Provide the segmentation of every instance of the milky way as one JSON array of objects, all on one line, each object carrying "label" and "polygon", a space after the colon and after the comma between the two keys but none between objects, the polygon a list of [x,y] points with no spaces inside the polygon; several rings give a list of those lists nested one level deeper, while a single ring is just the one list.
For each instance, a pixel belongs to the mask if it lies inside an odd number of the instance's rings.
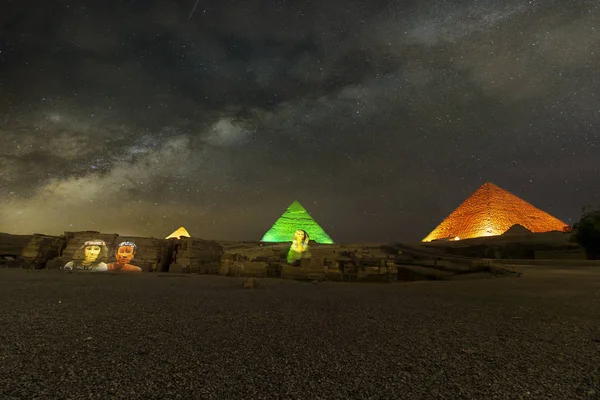
[{"label": "milky way", "polygon": [[572,225],[579,217],[584,204],[600,205],[600,7],[597,1],[380,1],[313,2],[201,0],[184,2],[97,1],[81,3],[41,2],[36,6],[14,1],[2,6],[0,25],[0,231],[27,234],[87,230],[162,238],[183,224],[194,237],[257,241],[292,201],[298,199],[335,241],[420,240],[482,183],[490,181]]}]

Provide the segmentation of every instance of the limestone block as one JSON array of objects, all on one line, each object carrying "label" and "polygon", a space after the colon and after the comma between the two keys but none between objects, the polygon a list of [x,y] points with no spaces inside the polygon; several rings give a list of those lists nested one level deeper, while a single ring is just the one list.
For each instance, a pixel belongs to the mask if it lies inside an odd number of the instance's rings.
[{"label": "limestone block", "polygon": [[41,269],[45,267],[48,261],[57,257],[60,253],[65,244],[64,238],[62,237],[34,234],[23,250],[21,256],[23,260],[23,268],[30,268]]},{"label": "limestone block", "polygon": [[268,263],[266,276],[268,277],[277,278],[281,278],[282,276],[282,263],[278,262],[271,262],[269,263]]},{"label": "limestone block", "polygon": [[341,271],[338,270],[340,269],[331,270],[333,269],[329,269],[324,273],[325,279],[333,281],[338,281],[342,280],[343,275]]},{"label": "limestone block", "polygon": [[39,257],[41,252],[46,250],[50,250],[54,251],[58,255],[62,246],[64,242],[64,238],[60,237],[41,235],[36,234],[31,237],[31,239],[24,248],[21,254],[22,257],[34,259]]},{"label": "limestone block", "polygon": [[229,271],[229,276],[244,276],[244,262],[242,261],[233,261],[230,266]]},{"label": "limestone block", "polygon": [[154,263],[149,262],[145,262],[137,265],[142,269],[142,272],[155,272],[156,270],[156,264]]},{"label": "limestone block", "polygon": [[321,271],[321,272],[325,270],[325,260],[321,258],[312,258],[311,261],[310,267],[309,267],[311,271]]},{"label": "limestone block", "polygon": [[230,268],[232,267],[233,263],[233,259],[227,258],[223,258],[220,263],[218,274],[221,275],[226,276],[230,274]]},{"label": "limestone block", "polygon": [[[131,261],[131,264],[141,267],[144,270],[152,271],[157,269],[160,264],[162,270],[166,269],[164,267],[172,261],[169,252],[170,241],[164,239],[124,236],[116,236],[113,240],[109,249],[109,262],[115,261],[114,255],[118,245],[123,242],[130,241],[136,244],[136,253],[134,257]],[[151,263],[151,267],[145,267],[143,266]]]},{"label": "limestone block", "polygon": [[223,253],[223,247],[215,241],[211,241],[189,238],[190,239],[181,240],[181,245],[179,248],[177,256],[196,258],[200,259],[205,262],[219,261]]},{"label": "limestone block", "polygon": [[281,277],[284,279],[295,279],[299,280],[304,279],[306,275],[301,267],[292,266],[288,264],[282,264],[281,271]]},{"label": "limestone block", "polygon": [[60,269],[64,266],[67,261],[63,261],[59,258],[57,257],[47,261],[45,268],[48,269]]},{"label": "limestone block", "polygon": [[301,263],[301,267],[304,275],[304,279],[313,280],[325,280],[325,269],[324,260],[320,258],[312,258],[310,259],[303,259]]},{"label": "limestone block", "polygon": [[189,272],[189,273],[198,274],[200,271],[200,263],[194,260],[190,263]]},{"label": "limestone block", "polygon": [[191,265],[191,260],[190,258],[178,257],[177,256],[177,260],[176,264],[182,265],[188,267],[192,266]]},{"label": "limestone block", "polygon": [[207,262],[209,263],[200,264],[198,273],[201,274],[209,274],[214,275],[219,274],[220,268],[220,263],[218,262]]},{"label": "limestone block", "polygon": [[244,289],[256,289],[261,288],[261,287],[258,281],[253,277],[249,277],[243,282],[242,287]]},{"label": "limestone block", "polygon": [[311,265],[312,261],[311,259],[307,258],[303,258],[301,259],[300,260],[300,268],[305,271],[309,269]]},{"label": "limestone block", "polygon": [[170,264],[168,269],[169,273],[179,273],[181,274],[190,272],[190,267],[185,265],[175,263],[171,263],[173,264]]},{"label": "limestone block", "polygon": [[15,258],[22,255],[23,251],[27,245],[33,237],[33,235],[13,235],[5,233],[0,233],[0,256],[4,256],[11,257]]},{"label": "limestone block", "polygon": [[247,261],[242,263],[242,268],[241,275],[251,277],[266,277],[268,263],[264,262],[253,262]]}]

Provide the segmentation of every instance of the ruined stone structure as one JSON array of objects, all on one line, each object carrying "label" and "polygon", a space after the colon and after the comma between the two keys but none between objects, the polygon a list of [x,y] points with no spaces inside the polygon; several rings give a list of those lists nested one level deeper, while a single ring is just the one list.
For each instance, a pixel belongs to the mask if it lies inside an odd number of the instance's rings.
[{"label": "ruined stone structure", "polygon": [[445,219],[428,235],[422,241],[427,242],[435,240],[459,240],[471,238],[500,235],[510,229],[513,225],[518,224],[531,232],[563,231],[568,228],[568,224],[537,208],[509,192],[491,183],[485,183]]},{"label": "ruined stone structure", "polygon": [[20,258],[25,248],[32,239],[33,235],[13,235],[5,233],[0,233],[0,267],[13,265],[18,258]]},{"label": "ruined stone structure", "polygon": [[109,262],[115,261],[114,253],[120,242],[132,242],[136,244],[137,250],[131,264],[139,267],[145,272],[191,272],[204,273],[208,270],[217,273],[224,248],[216,242],[190,238],[174,239],[164,239],[124,236],[102,233],[94,231],[82,231],[80,232],[66,232],[62,236],[34,235],[17,235],[1,234],[0,239],[0,259],[2,266],[38,269],[60,269],[73,260],[76,253],[86,241],[97,240],[105,242],[108,252],[105,259],[100,261]]},{"label": "ruined stone structure", "polygon": [[[56,240],[62,242],[61,250],[53,257],[47,258],[42,268],[56,269],[61,268],[70,261],[73,260],[75,254],[85,241],[92,240],[103,240],[109,248],[119,235],[115,234],[104,234],[94,231],[82,231],[80,232],[67,232],[63,235],[56,237]],[[34,244],[31,248],[32,253],[39,251]]]},{"label": "ruined stone structure", "polygon": [[[113,252],[120,242],[130,241],[136,244],[137,248],[136,254],[131,263],[142,268],[142,271],[147,272],[164,271],[168,270],[170,265],[173,260],[171,254],[174,244],[167,240],[163,239],[125,236],[118,236],[114,238],[110,247]],[[111,252],[111,257],[114,255]]]},{"label": "ruined stone structure", "polygon": [[542,266],[551,261],[564,265],[599,265],[600,261],[589,261],[582,258],[578,244],[569,242],[569,233],[553,232],[528,234],[519,228],[517,233],[456,241],[438,241],[409,245],[400,243],[388,244],[315,244],[312,248],[310,258],[303,258],[290,264],[286,260],[287,243],[219,242],[195,238],[163,239],[123,236],[92,231],[68,232],[61,236],[33,235],[28,236],[0,234],[0,267],[58,270],[74,259],[75,254],[90,240],[94,245],[105,243],[101,260],[107,263],[114,261],[114,253],[122,242],[132,242],[136,244],[135,256],[127,262],[147,273],[216,274],[233,277],[277,278],[314,281],[367,281],[388,282],[401,280],[452,279],[457,276],[474,272],[481,273],[504,274],[503,265],[537,263]]},{"label": "ruined stone structure", "polygon": [[23,267],[34,269],[44,269],[48,260],[58,256],[64,248],[65,244],[64,240],[60,237],[51,236],[39,234],[33,234],[23,249],[20,257]]},{"label": "ruined stone structure", "polygon": [[224,252],[223,247],[215,241],[204,240],[195,238],[184,238],[174,241],[174,246],[172,254],[172,262],[169,268],[170,272],[192,273],[213,274],[217,274],[220,266],[220,262]]},{"label": "ruined stone structure", "polygon": [[307,232],[311,240],[321,244],[332,244],[333,242],[329,236],[315,221],[308,213],[304,207],[299,202],[294,201],[286,210],[270,229],[266,233],[261,240],[261,242],[277,243],[280,242],[291,242],[294,234],[298,230],[303,230]]}]

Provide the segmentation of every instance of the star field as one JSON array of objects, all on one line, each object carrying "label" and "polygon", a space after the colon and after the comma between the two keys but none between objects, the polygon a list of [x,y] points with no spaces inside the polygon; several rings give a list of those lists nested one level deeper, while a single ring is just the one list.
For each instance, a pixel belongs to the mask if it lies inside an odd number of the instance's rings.
[{"label": "star field", "polygon": [[127,235],[164,237],[183,224],[194,237],[257,241],[293,200],[298,200],[335,241],[420,240],[484,182],[492,182],[572,225],[580,217],[582,205],[600,205],[600,6],[596,0],[565,1],[358,1],[330,2],[243,1],[91,1],[84,4],[49,1],[32,5],[12,0],[3,6],[0,21],[0,231],[21,234],[90,230]]}]

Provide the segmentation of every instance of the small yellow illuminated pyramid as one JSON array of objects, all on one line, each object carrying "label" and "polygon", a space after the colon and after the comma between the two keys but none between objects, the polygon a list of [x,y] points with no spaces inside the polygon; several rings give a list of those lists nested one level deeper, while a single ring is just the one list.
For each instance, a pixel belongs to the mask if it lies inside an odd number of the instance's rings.
[{"label": "small yellow illuminated pyramid", "polygon": [[167,239],[174,238],[178,239],[181,237],[191,237],[185,228],[183,226],[179,228],[170,235],[165,238]]}]

